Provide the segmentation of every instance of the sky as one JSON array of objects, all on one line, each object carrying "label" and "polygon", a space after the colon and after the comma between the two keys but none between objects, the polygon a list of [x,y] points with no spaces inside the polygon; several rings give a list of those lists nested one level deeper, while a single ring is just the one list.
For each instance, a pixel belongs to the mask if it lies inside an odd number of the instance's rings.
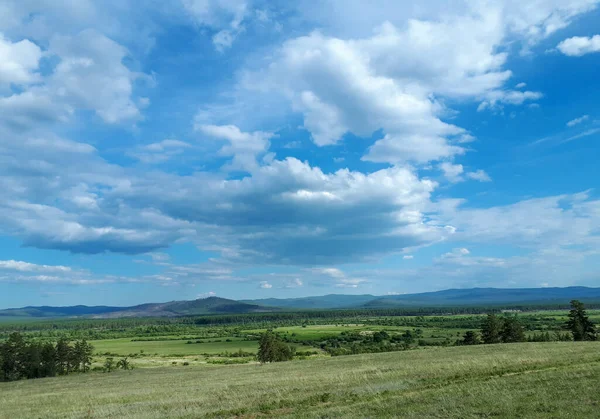
[{"label": "sky", "polygon": [[1,0],[0,5],[0,308],[34,305],[126,305],[217,296],[228,298],[283,298],[336,293],[385,295],[470,287],[600,286],[600,77],[600,0],[467,1],[321,0],[148,0]]}]

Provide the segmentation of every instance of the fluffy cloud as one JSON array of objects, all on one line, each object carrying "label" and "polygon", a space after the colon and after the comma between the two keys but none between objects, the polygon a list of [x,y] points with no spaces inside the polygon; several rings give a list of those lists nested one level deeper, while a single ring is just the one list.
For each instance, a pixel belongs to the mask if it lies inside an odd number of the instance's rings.
[{"label": "fluffy cloud", "polygon": [[557,49],[566,55],[571,56],[581,56],[587,54],[596,52],[600,52],[600,35],[596,35],[591,37],[575,37],[569,38],[565,40],[558,44]]},{"label": "fluffy cloud", "polygon": [[217,31],[213,36],[213,42],[217,50],[222,51],[230,47],[239,33],[244,30],[242,23],[249,11],[248,0],[182,0],[183,5],[186,10],[199,25],[207,27]]},{"label": "fluffy cloud", "polygon": [[480,169],[473,172],[469,172],[465,174],[468,178],[482,182],[490,182],[491,180],[490,176],[489,176],[484,170]]},{"label": "fluffy cloud", "polygon": [[28,40],[23,40],[13,43],[3,37],[0,31],[0,88],[10,84],[24,85],[36,82],[40,77],[37,72],[39,68],[39,62],[42,56],[42,51],[37,45]]},{"label": "fluffy cloud", "polygon": [[456,227],[455,239],[484,243],[507,244],[530,249],[551,248],[567,248],[572,245],[590,249],[600,243],[600,201],[591,199],[587,193],[563,195],[526,200],[510,205],[479,209],[463,207],[461,200],[441,201],[439,216],[443,221]]},{"label": "fluffy cloud", "polygon": [[459,164],[453,164],[448,162],[444,162],[439,165],[439,167],[445,178],[452,183],[456,183],[464,181],[465,177],[469,179],[476,180],[482,182],[487,182],[492,181],[488,174],[484,171],[480,169],[476,171],[472,172],[465,172],[463,166]]},{"label": "fluffy cloud", "polygon": [[[347,133],[368,137],[382,129],[383,135],[368,151],[363,160],[395,164],[410,162],[419,163],[450,159],[465,152],[461,139],[470,136],[464,129],[446,121],[451,114],[443,99],[478,102],[480,111],[520,105],[543,98],[542,92],[514,90],[506,86],[513,73],[507,67],[507,44],[518,39],[525,50],[571,22],[575,17],[594,8],[598,2],[589,0],[575,0],[563,2],[539,0],[533,7],[514,1],[490,3],[457,2],[448,10],[434,0],[418,8],[382,1],[350,7],[331,0],[316,12],[315,19],[327,23],[323,30],[289,40],[273,55],[264,71],[244,74],[242,85],[256,92],[282,92],[289,100],[294,110],[302,114],[305,128],[311,133],[314,142],[320,146],[335,144]],[[334,22],[327,10],[336,10]],[[348,22],[345,30],[335,23]],[[305,1],[299,8],[308,8]],[[336,37],[331,32],[346,35]],[[526,87],[521,82],[517,90]]]},{"label": "fluffy cloud", "polygon": [[[128,51],[125,48],[95,30],[87,30],[73,36],[54,35],[50,40],[48,50],[43,53],[59,61],[51,69],[50,74],[43,76],[27,71],[37,66],[41,52],[38,47],[25,41],[20,42],[29,52],[19,51],[19,58],[24,64],[20,66],[10,60],[0,65],[0,85],[3,81],[17,83],[38,82],[26,89],[0,98],[0,130],[4,126],[14,131],[26,131],[56,122],[66,122],[78,110],[95,112],[104,122],[113,124],[128,121],[135,121],[141,117],[138,107],[133,100],[134,83],[139,79],[147,76],[130,71],[123,63]],[[4,54],[2,42],[0,38],[0,57]]]},{"label": "fluffy cloud", "polygon": [[250,133],[243,132],[236,126],[232,125],[222,126],[202,124],[196,124],[195,129],[203,134],[207,136],[226,141],[228,144],[221,148],[219,154],[223,156],[232,157],[232,161],[226,168],[230,170],[239,170],[253,172],[258,166],[257,157],[265,154],[269,148],[270,144],[269,139],[273,137],[272,133],[259,131]]},{"label": "fluffy cloud", "polygon": [[463,166],[459,164],[453,164],[448,162],[440,163],[440,168],[445,176],[449,181],[454,183],[459,182],[463,180],[462,173],[463,175],[464,170]]},{"label": "fluffy cloud", "polygon": [[260,288],[265,289],[271,289],[273,285],[266,281],[261,281],[260,284]]},{"label": "fluffy cloud", "polygon": [[130,71],[122,62],[127,55],[127,50],[122,46],[98,32],[91,30],[86,30],[74,36],[55,36],[50,40],[49,53],[60,57],[60,62],[56,67],[48,83],[54,97],[60,98],[68,104],[77,108],[95,111],[105,122],[113,123],[140,118],[139,108],[131,99],[134,81],[142,75]]}]

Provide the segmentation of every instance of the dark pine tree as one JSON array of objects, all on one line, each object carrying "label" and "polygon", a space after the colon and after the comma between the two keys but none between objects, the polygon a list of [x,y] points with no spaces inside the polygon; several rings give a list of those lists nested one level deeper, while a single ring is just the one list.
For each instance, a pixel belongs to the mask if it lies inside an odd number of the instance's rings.
[{"label": "dark pine tree", "polygon": [[492,344],[499,343],[502,341],[501,337],[502,323],[500,319],[494,314],[488,314],[486,318],[483,323],[481,330],[482,339],[485,344]]},{"label": "dark pine tree", "polygon": [[570,302],[571,308],[569,315],[568,314],[569,319],[566,326],[571,332],[575,341],[593,341],[597,340],[597,333],[595,325],[589,320],[583,303],[577,300],[573,300]]},{"label": "dark pine tree", "polygon": [[526,341],[526,337],[522,326],[520,322],[516,316],[510,316],[503,319],[503,323],[501,331],[501,336],[502,342],[507,343],[522,342]]}]

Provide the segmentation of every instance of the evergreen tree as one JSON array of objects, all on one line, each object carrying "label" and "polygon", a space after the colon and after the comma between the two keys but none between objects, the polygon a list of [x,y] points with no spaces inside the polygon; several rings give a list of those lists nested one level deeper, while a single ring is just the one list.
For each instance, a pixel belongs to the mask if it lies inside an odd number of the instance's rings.
[{"label": "evergreen tree", "polygon": [[56,350],[53,344],[47,343],[42,346],[41,352],[42,377],[51,377],[55,376],[57,372],[56,357]]},{"label": "evergreen tree", "polygon": [[589,319],[585,310],[584,304],[577,300],[573,300],[570,302],[571,308],[569,315],[568,314],[569,319],[566,326],[571,332],[575,341],[593,341],[597,339],[597,334],[595,326]]},{"label": "evergreen tree", "polygon": [[25,357],[24,351],[25,349],[25,343],[22,337],[19,333],[12,333],[7,340],[2,346],[2,364],[0,368],[2,380],[7,381],[18,380],[23,378],[23,367],[24,369],[23,361]]},{"label": "evergreen tree", "polygon": [[501,336],[502,342],[507,343],[522,342],[526,341],[526,337],[522,326],[516,316],[511,316],[503,319],[503,323],[501,331]]},{"label": "evergreen tree", "polygon": [[501,337],[502,323],[495,314],[488,314],[482,326],[481,331],[482,339],[485,344],[493,344],[501,342]]},{"label": "evergreen tree", "polygon": [[58,341],[56,345],[56,351],[57,371],[59,375],[64,375],[69,374],[72,368],[73,357],[72,356],[72,349],[67,338],[61,337]]}]

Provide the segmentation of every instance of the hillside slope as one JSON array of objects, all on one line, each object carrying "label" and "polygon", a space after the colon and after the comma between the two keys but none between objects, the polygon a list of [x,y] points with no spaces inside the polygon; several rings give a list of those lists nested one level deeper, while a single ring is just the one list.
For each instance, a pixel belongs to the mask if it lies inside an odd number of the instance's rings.
[{"label": "hillside slope", "polygon": [[365,307],[374,308],[388,308],[408,306],[408,307],[423,306],[431,307],[438,306],[485,306],[519,304],[566,304],[573,299],[578,299],[584,301],[600,301],[600,288],[576,287],[567,287],[565,288],[527,288],[507,289],[489,288],[453,289],[427,293],[387,296],[374,299],[364,305]]},{"label": "hillside slope", "polygon": [[250,304],[217,297],[208,298],[189,301],[175,301],[164,303],[151,303],[128,307],[90,307],[84,306],[62,307],[29,307],[17,309],[0,310],[0,316],[7,317],[45,317],[49,318],[70,317],[114,318],[123,317],[167,317],[189,315],[224,314],[237,314],[270,311],[275,311],[275,308],[267,308],[254,304]]},{"label": "hillside slope", "polygon": [[455,347],[327,358],[259,365],[146,368],[110,373],[93,373],[11,383],[0,383],[0,404],[4,418],[120,418],[137,419],[223,417],[324,418],[406,417],[415,418],[530,418],[555,417],[588,418],[597,417],[600,403],[600,343],[554,343],[482,345],[469,347]]}]

